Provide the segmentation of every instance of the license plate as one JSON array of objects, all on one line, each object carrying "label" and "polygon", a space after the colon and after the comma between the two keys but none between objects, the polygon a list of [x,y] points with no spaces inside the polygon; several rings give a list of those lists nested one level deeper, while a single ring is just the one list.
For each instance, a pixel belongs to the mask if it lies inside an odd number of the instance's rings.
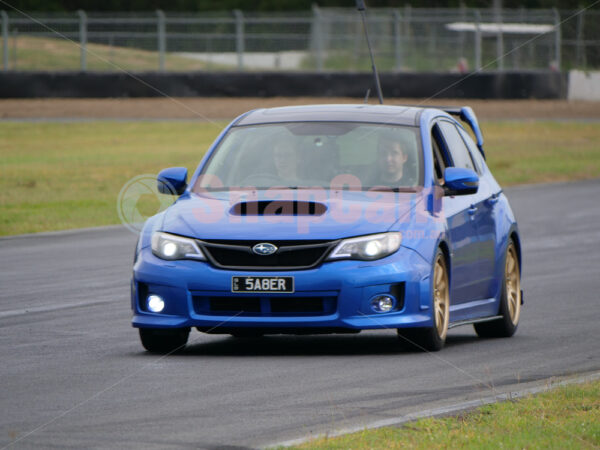
[{"label": "license plate", "polygon": [[278,277],[258,276],[254,277],[250,276],[234,276],[232,279],[231,286],[232,292],[269,292],[292,293],[294,292],[294,277]]}]

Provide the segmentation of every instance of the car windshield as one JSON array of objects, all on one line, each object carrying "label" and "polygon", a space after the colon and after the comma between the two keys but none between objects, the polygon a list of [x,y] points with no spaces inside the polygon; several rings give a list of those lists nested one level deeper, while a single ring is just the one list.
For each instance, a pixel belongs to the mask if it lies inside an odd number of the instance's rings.
[{"label": "car windshield", "polygon": [[352,189],[413,190],[421,184],[421,171],[422,161],[417,127],[345,122],[294,122],[253,126],[233,127],[224,138],[203,169],[194,187],[193,191],[244,188],[266,189],[273,188],[317,188],[333,189],[348,188]]}]

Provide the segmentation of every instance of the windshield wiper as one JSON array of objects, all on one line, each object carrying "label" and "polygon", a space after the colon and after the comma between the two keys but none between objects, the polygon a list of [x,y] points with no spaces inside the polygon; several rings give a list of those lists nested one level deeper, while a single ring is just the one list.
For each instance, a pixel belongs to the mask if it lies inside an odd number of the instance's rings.
[{"label": "windshield wiper", "polygon": [[368,191],[385,192],[400,192],[413,193],[417,192],[417,188],[411,187],[374,187],[370,188],[364,189]]}]

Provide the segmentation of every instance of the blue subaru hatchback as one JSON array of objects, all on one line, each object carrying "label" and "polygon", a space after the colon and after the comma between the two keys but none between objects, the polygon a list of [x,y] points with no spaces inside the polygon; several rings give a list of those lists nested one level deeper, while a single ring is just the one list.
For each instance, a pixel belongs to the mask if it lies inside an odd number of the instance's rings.
[{"label": "blue subaru hatchback", "polygon": [[[481,132],[473,111],[469,107],[444,109],[376,105],[320,105],[253,110],[235,119],[214,142],[188,183],[187,169],[178,167],[163,170],[158,177],[158,191],[178,196],[173,205],[146,221],[137,245],[132,282],[133,326],[138,328],[143,346],[149,351],[163,353],[184,347],[192,328],[208,333],[247,336],[357,332],[367,329],[395,329],[404,344],[426,350],[441,350],[449,328],[472,323],[479,336],[512,336],[518,325],[522,301],[520,282],[521,248],[517,224],[505,195],[486,165]],[[461,122],[470,126],[474,141]]]}]

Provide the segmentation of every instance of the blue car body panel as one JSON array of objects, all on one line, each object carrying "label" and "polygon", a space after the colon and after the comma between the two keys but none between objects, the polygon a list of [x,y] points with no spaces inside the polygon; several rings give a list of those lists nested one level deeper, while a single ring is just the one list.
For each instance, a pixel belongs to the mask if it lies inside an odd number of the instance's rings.
[{"label": "blue car body panel", "polygon": [[[331,106],[280,108],[252,111],[237,118],[219,135],[192,176],[188,188],[171,207],[147,221],[140,235],[133,269],[132,290],[133,326],[143,328],[178,328],[197,327],[205,332],[250,327],[281,329],[345,329],[352,330],[432,326],[432,265],[437,249],[445,250],[449,272],[451,291],[450,322],[456,322],[492,316],[498,313],[506,249],[511,238],[520,250],[517,224],[506,197],[484,162],[479,173],[479,189],[474,195],[446,196],[435,180],[431,132],[436,120],[443,118],[461,127],[449,114],[439,109],[357,105]],[[416,192],[369,192],[312,190],[308,189],[256,191],[251,199],[259,201],[317,201],[326,206],[326,212],[319,216],[237,216],[231,207],[247,197],[249,193],[232,191],[192,192],[191,188],[226,134],[233,127],[275,122],[291,122],[300,120],[365,122],[419,126],[423,156],[423,184]],[[243,240],[261,242],[284,240],[335,240],[390,231],[402,232],[401,248],[396,252],[376,261],[341,260],[322,262],[314,268],[298,270],[241,270],[215,267],[210,261],[187,260],[166,261],[152,254],[151,237],[157,231],[203,240]],[[232,293],[231,286],[233,276],[294,276],[294,293]],[[278,313],[274,306],[280,298],[319,299],[325,307],[319,313],[293,312]],[[238,300],[248,298],[256,305],[257,311],[241,314],[223,314],[210,310],[209,298]],[[371,310],[370,300],[379,294],[395,294],[397,303],[392,311],[382,314]],[[151,294],[159,295],[166,300],[165,311],[153,314],[145,306],[146,297]],[[481,147],[483,140],[476,119],[470,108],[465,113]]]}]

